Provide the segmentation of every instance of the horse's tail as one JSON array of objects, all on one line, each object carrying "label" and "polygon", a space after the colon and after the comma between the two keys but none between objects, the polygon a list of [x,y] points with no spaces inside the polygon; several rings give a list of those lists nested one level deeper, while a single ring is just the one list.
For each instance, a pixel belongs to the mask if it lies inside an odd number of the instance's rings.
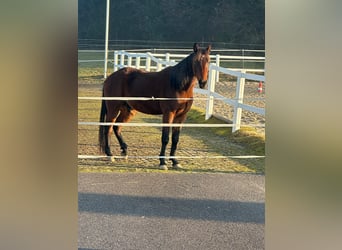
[{"label": "horse's tail", "polygon": [[[101,125],[99,127],[99,140],[100,152],[105,152],[105,147],[106,145],[105,140],[105,136],[108,136],[105,133],[105,126]],[[107,112],[105,100],[102,100],[101,107],[100,119],[100,123],[105,121],[106,116]],[[104,91],[102,94],[102,97],[104,97]]]}]

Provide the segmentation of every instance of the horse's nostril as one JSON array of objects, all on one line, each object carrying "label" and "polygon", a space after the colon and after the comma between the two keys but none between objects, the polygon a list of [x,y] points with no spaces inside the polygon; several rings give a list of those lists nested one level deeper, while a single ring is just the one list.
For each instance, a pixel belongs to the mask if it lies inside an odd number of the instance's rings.
[{"label": "horse's nostril", "polygon": [[206,86],[207,81],[204,81],[200,80],[199,83],[200,88],[204,89],[203,88]]}]

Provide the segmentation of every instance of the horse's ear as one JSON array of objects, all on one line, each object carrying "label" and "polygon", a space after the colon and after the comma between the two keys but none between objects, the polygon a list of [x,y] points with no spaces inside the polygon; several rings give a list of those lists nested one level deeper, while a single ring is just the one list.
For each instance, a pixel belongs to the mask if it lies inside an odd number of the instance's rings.
[{"label": "horse's ear", "polygon": [[193,49],[195,53],[199,50],[199,46],[198,43],[194,43],[193,48]]},{"label": "horse's ear", "polygon": [[211,49],[211,44],[209,44],[206,50],[208,54],[210,53]]}]

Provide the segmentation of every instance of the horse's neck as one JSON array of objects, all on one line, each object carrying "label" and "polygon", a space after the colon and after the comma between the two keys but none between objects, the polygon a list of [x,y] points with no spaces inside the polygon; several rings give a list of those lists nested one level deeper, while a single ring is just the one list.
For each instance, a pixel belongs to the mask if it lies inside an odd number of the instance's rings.
[{"label": "horse's neck", "polygon": [[194,81],[196,81],[193,71],[192,66],[192,56],[194,55],[190,54],[187,58],[184,59],[179,63],[171,68],[171,76],[170,74],[171,79],[170,80],[173,87],[177,90],[182,91],[186,91],[190,88],[194,88]]}]

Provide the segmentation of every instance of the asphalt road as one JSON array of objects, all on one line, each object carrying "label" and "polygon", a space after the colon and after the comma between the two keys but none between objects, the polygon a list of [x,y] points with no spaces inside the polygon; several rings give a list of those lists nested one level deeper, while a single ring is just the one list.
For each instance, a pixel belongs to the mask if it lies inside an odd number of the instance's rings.
[{"label": "asphalt road", "polygon": [[79,235],[78,244],[79,250],[118,249],[235,249],[264,249],[265,197],[265,179],[263,175],[241,174],[218,174],[151,173],[79,173]]}]

